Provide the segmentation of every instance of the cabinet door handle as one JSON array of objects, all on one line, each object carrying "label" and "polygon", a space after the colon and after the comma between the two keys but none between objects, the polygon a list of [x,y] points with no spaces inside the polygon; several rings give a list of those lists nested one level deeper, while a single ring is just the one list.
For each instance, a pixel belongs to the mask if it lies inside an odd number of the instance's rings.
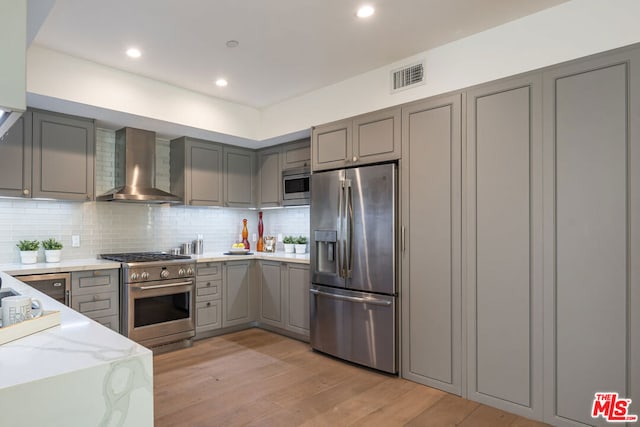
[{"label": "cabinet door handle", "polygon": [[405,226],[402,226],[401,231],[401,249],[403,253],[405,250]]},{"label": "cabinet door handle", "polygon": [[23,195],[28,196],[30,194],[30,190],[25,188],[23,191]]},{"label": "cabinet door handle", "polygon": [[357,162],[358,159],[357,156],[353,156],[352,160],[353,162]]}]

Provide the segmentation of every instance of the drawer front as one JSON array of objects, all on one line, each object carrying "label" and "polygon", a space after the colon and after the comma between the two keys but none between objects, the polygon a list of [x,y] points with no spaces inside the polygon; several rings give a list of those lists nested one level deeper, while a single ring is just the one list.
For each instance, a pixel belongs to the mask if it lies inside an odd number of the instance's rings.
[{"label": "drawer front", "polygon": [[89,271],[75,272],[71,272],[72,291],[72,295],[84,295],[97,293],[116,292],[119,290],[119,269],[112,269],[110,270]]},{"label": "drawer front", "polygon": [[111,329],[119,333],[120,330],[119,325],[119,320],[117,315],[111,315],[113,316],[98,317],[92,319],[106,327]]},{"label": "drawer front", "polygon": [[196,332],[199,332],[221,328],[222,312],[222,307],[220,299],[213,301],[205,301],[196,303]]},{"label": "drawer front", "polygon": [[221,298],[222,292],[222,282],[220,279],[216,279],[215,276],[198,276],[196,280],[196,297],[208,297],[208,299],[217,299]]},{"label": "drawer front", "polygon": [[206,263],[197,263],[197,276],[214,276],[213,279],[222,279],[222,264],[219,262],[210,262]]},{"label": "drawer front", "polygon": [[118,315],[118,292],[113,292],[109,293],[98,293],[91,295],[72,295],[72,308],[85,315],[94,319],[98,317],[103,317],[107,316]]}]

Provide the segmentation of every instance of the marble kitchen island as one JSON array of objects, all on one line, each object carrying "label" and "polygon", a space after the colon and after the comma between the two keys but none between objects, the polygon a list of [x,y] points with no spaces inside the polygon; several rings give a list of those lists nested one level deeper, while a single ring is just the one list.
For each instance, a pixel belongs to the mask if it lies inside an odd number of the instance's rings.
[{"label": "marble kitchen island", "polygon": [[153,360],[151,351],[78,313],[4,273],[0,272],[3,288],[11,288],[24,295],[29,295],[42,301],[45,310],[60,310],[62,324],[46,330],[0,346],[0,425],[87,426],[153,426]]}]

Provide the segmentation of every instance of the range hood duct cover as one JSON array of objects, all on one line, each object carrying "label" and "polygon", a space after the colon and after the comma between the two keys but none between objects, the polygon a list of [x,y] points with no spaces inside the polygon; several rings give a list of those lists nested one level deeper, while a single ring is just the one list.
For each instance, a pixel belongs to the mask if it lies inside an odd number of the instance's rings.
[{"label": "range hood duct cover", "polygon": [[156,137],[155,132],[127,127],[116,131],[115,148],[115,188],[95,199],[99,201],[133,202],[148,203],[178,203],[182,202],[181,198],[155,187],[155,159]]}]

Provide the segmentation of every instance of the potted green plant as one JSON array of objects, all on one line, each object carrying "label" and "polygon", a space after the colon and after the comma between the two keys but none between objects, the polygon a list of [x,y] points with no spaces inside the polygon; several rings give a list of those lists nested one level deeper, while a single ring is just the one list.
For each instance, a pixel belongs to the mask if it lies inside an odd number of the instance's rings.
[{"label": "potted green plant", "polygon": [[37,262],[37,257],[40,243],[36,240],[31,241],[27,240],[22,240],[16,245],[20,251],[21,262],[24,264],[33,264]]},{"label": "potted green plant", "polygon": [[295,253],[298,254],[302,254],[306,253],[307,242],[307,238],[304,236],[299,236],[295,241]]},{"label": "potted green plant", "polygon": [[61,256],[61,251],[63,247],[62,243],[53,238],[45,240],[41,242],[45,250],[45,257],[47,263],[55,263],[60,262]]},{"label": "potted green plant", "polygon": [[285,236],[283,240],[284,245],[285,253],[294,253],[294,251],[296,240],[297,239],[292,236]]}]

